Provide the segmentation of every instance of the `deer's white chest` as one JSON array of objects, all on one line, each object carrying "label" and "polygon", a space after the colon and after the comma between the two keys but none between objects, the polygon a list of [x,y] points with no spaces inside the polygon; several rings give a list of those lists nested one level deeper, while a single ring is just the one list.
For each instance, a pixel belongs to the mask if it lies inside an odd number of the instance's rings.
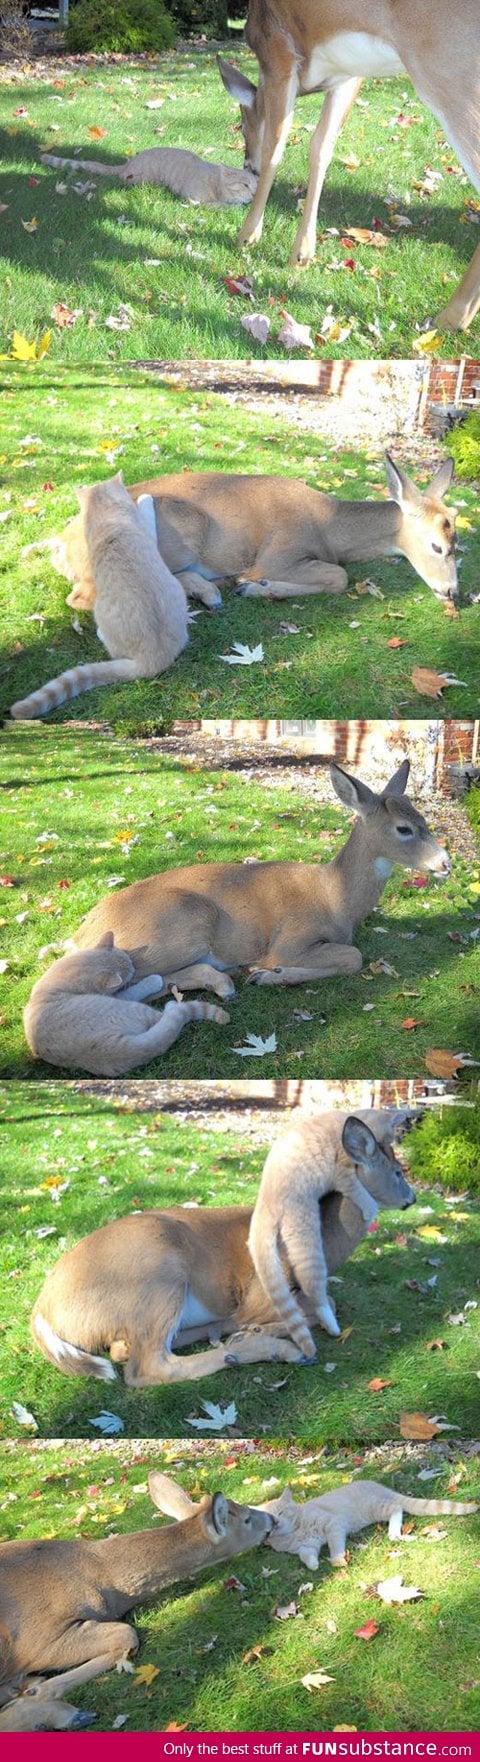
[{"label": "deer's white chest", "polygon": [[303,92],[317,89],[323,85],[334,86],[349,77],[391,77],[403,72],[403,65],[396,52],[390,45],[368,32],[339,32],[313,50],[307,68],[302,74],[301,86]]},{"label": "deer's white chest", "polygon": [[204,1304],[189,1291],[185,1300],[180,1319],[177,1325],[177,1332],[213,1322],[216,1318],[212,1310],[206,1308]]},{"label": "deer's white chest", "polygon": [[374,867],[376,877],[381,880],[387,880],[393,871],[393,864],[387,859],[383,857],[375,859]]}]

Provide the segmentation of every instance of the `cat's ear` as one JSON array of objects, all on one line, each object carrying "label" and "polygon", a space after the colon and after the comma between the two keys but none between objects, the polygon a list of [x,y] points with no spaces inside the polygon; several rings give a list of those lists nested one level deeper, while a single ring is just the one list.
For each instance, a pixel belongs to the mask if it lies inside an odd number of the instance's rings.
[{"label": "cat's ear", "polygon": [[95,946],[98,949],[113,949],[114,945],[114,934],[113,930],[107,930],[102,935]]},{"label": "cat's ear", "polygon": [[125,983],[125,978],[123,974],[118,971],[114,971],[104,982],[104,990],[108,993],[114,993],[124,988]]},{"label": "cat's ear", "polygon": [[88,499],[89,491],[87,487],[76,487],[76,491],[75,491],[79,505],[82,510],[86,507]]},{"label": "cat's ear", "polygon": [[124,484],[124,478],[122,469],[120,469],[115,475],[114,481],[118,483],[123,486]]}]

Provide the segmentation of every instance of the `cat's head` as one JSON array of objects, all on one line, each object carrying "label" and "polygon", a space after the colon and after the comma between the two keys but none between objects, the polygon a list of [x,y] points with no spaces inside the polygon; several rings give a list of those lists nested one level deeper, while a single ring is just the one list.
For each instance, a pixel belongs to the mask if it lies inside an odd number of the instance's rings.
[{"label": "cat's head", "polygon": [[59,533],[51,535],[48,541],[48,548],[53,568],[62,576],[73,584],[72,591],[67,597],[67,604],[77,609],[91,610],[96,598],[96,590],[90,567],[82,518],[80,514],[70,520]]},{"label": "cat's head", "polygon": [[94,948],[69,953],[54,965],[55,981],[59,989],[80,995],[92,993],[111,995],[120,991],[134,979],[135,973],[134,963],[127,952],[115,946],[113,930],[104,933]]},{"label": "cat's head", "polygon": [[291,1528],[297,1509],[290,1487],[286,1485],[277,1498],[262,1503],[260,1509],[272,1515],[275,1521],[276,1532],[280,1534],[285,1533]]},{"label": "cat's head", "polygon": [[107,518],[110,513],[114,514],[117,509],[125,509],[126,505],[132,507],[132,502],[124,482],[122,471],[119,471],[113,478],[87,486],[77,488],[76,492],[84,522],[88,520],[90,516]]}]

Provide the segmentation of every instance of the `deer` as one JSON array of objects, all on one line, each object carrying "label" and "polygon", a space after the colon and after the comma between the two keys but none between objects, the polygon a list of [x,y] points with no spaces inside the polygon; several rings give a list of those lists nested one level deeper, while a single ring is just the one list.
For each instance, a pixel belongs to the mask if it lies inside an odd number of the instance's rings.
[{"label": "deer", "polygon": [[[192,472],[167,475],[133,485],[129,492],[143,513],[152,520],[151,530],[166,565],[181,583],[188,598],[199,600],[212,611],[222,604],[220,582],[233,578],[239,597],[279,600],[322,593],[341,595],[348,585],[346,564],[402,554],[440,602],[455,600],[458,590],[455,550],[455,512],[443,502],[452,482],[454,459],[444,460],[423,493],[387,451],[385,458],[389,498],[383,501],[344,500],[319,491],[298,480],[274,476]],[[81,516],[75,517],[62,532],[46,540],[54,566],[74,584],[66,603],[74,608],[91,610],[95,600],[95,585],[88,555]]]},{"label": "deer", "polygon": [[[320,120],[310,142],[310,172],[306,200],[290,258],[295,265],[308,264],[315,257],[317,213],[324,180],[342,127],[359,93],[363,77],[409,76],[420,99],[426,104],[445,131],[475,189],[480,193],[479,103],[480,80],[480,28],[477,0],[460,0],[450,9],[442,7],[441,19],[435,7],[410,0],[318,0],[302,0],[294,7],[284,0],[249,0],[245,39],[258,60],[260,74],[258,87],[234,66],[219,57],[219,72],[228,91],[239,105],[245,150],[244,167],[258,174],[256,192],[238,238],[241,245],[256,245],[260,241],[266,204],[290,131],[296,98],[317,91],[325,94]],[[480,244],[463,277],[434,321],[439,331],[469,329],[480,304]]]},{"label": "deer", "polygon": [[375,909],[395,865],[447,878],[451,860],[405,792],[411,765],[406,757],[379,794],[335,764],[329,768],[335,795],[358,816],[347,841],[332,860],[323,864],[286,861],[200,864],[156,874],[108,894],[90,911],[72,938],[75,947],[92,948],[107,931],[113,931],[117,944],[130,953],[138,980],[154,972],[164,979],[166,988],[210,988],[222,999],[235,995],[233,973],[246,972],[249,983],[262,986],[294,985],[335,976],[359,974],[363,955],[354,942],[355,928]]},{"label": "deer", "polygon": [[[272,1515],[235,1503],[218,1490],[184,1512],[176,1511],[181,1520],[157,1531],[150,1529],[104,1537],[2,1542],[0,1581],[0,1720],[0,1732],[9,1733],[43,1730],[83,1730],[96,1715],[79,1710],[65,1699],[69,1691],[127,1663],[139,1650],[138,1630],[124,1620],[132,1610],[154,1602],[167,1587],[259,1545],[268,1538],[276,1522]],[[147,1478],[152,1503],[164,1513],[166,1499],[174,1497],[174,1485],[161,1473],[153,1470]]]},{"label": "deer", "polygon": [[[215,1207],[187,1210],[179,1206],[128,1213],[97,1229],[60,1257],[48,1275],[31,1314],[33,1341],[50,1363],[64,1374],[114,1382],[120,1364],[129,1389],[201,1379],[226,1369],[264,1361],[313,1365],[317,1352],[310,1334],[306,1353],[291,1335],[290,1317],[279,1311],[256,1270],[248,1241],[254,1213],[252,1206]],[[370,1223],[378,1208],[406,1209],[416,1199],[393,1149],[395,1135],[413,1123],[418,1113],[409,1109],[364,1109],[351,1116],[343,1110],[329,1110],[307,1120],[309,1140],[315,1132],[319,1163],[327,1166],[349,1157],[352,1169],[361,1168],[361,1183],[371,1198]],[[368,1230],[367,1218],[353,1198],[332,1190],[319,1203],[324,1255],[330,1275],[351,1255]],[[297,1289],[293,1333],[299,1310],[317,1328],[321,1319],[312,1295]],[[279,1244],[284,1276],[290,1288],[299,1284],[285,1243]],[[192,1355],[181,1349],[213,1338],[228,1338]],[[294,1193],[298,1156],[298,1136],[291,1157],[291,1180]]]}]

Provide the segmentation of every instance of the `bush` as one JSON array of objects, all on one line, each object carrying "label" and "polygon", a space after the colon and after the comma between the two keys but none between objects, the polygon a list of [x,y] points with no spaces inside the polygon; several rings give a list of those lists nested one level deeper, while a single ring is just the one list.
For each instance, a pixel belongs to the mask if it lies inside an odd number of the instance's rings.
[{"label": "bush", "polygon": [[0,6],[0,45],[2,56],[26,56],[31,52],[32,41],[28,20],[25,15],[25,7],[22,0],[5,0]]},{"label": "bush", "polygon": [[480,788],[475,787],[470,790],[467,798],[466,805],[468,817],[476,833],[480,836]]},{"label": "bush", "polygon": [[463,421],[457,424],[453,430],[448,436],[447,445],[447,452],[454,458],[457,475],[465,481],[474,481],[480,479],[480,412],[474,412]]},{"label": "bush", "polygon": [[441,1111],[428,1111],[407,1141],[408,1166],[412,1180],[430,1186],[439,1184],[454,1193],[467,1190],[480,1195],[480,1105],[471,1107],[449,1105]]},{"label": "bush", "polygon": [[176,31],[173,21],[162,0],[142,0],[141,8],[136,0],[76,0],[71,9],[66,35],[66,46],[71,52],[80,53],[91,51],[125,53],[157,52],[169,48],[175,40]]},{"label": "bush", "polygon": [[205,36],[223,40],[228,36],[228,11],[227,0],[170,0],[170,10],[175,24],[177,37]]}]

